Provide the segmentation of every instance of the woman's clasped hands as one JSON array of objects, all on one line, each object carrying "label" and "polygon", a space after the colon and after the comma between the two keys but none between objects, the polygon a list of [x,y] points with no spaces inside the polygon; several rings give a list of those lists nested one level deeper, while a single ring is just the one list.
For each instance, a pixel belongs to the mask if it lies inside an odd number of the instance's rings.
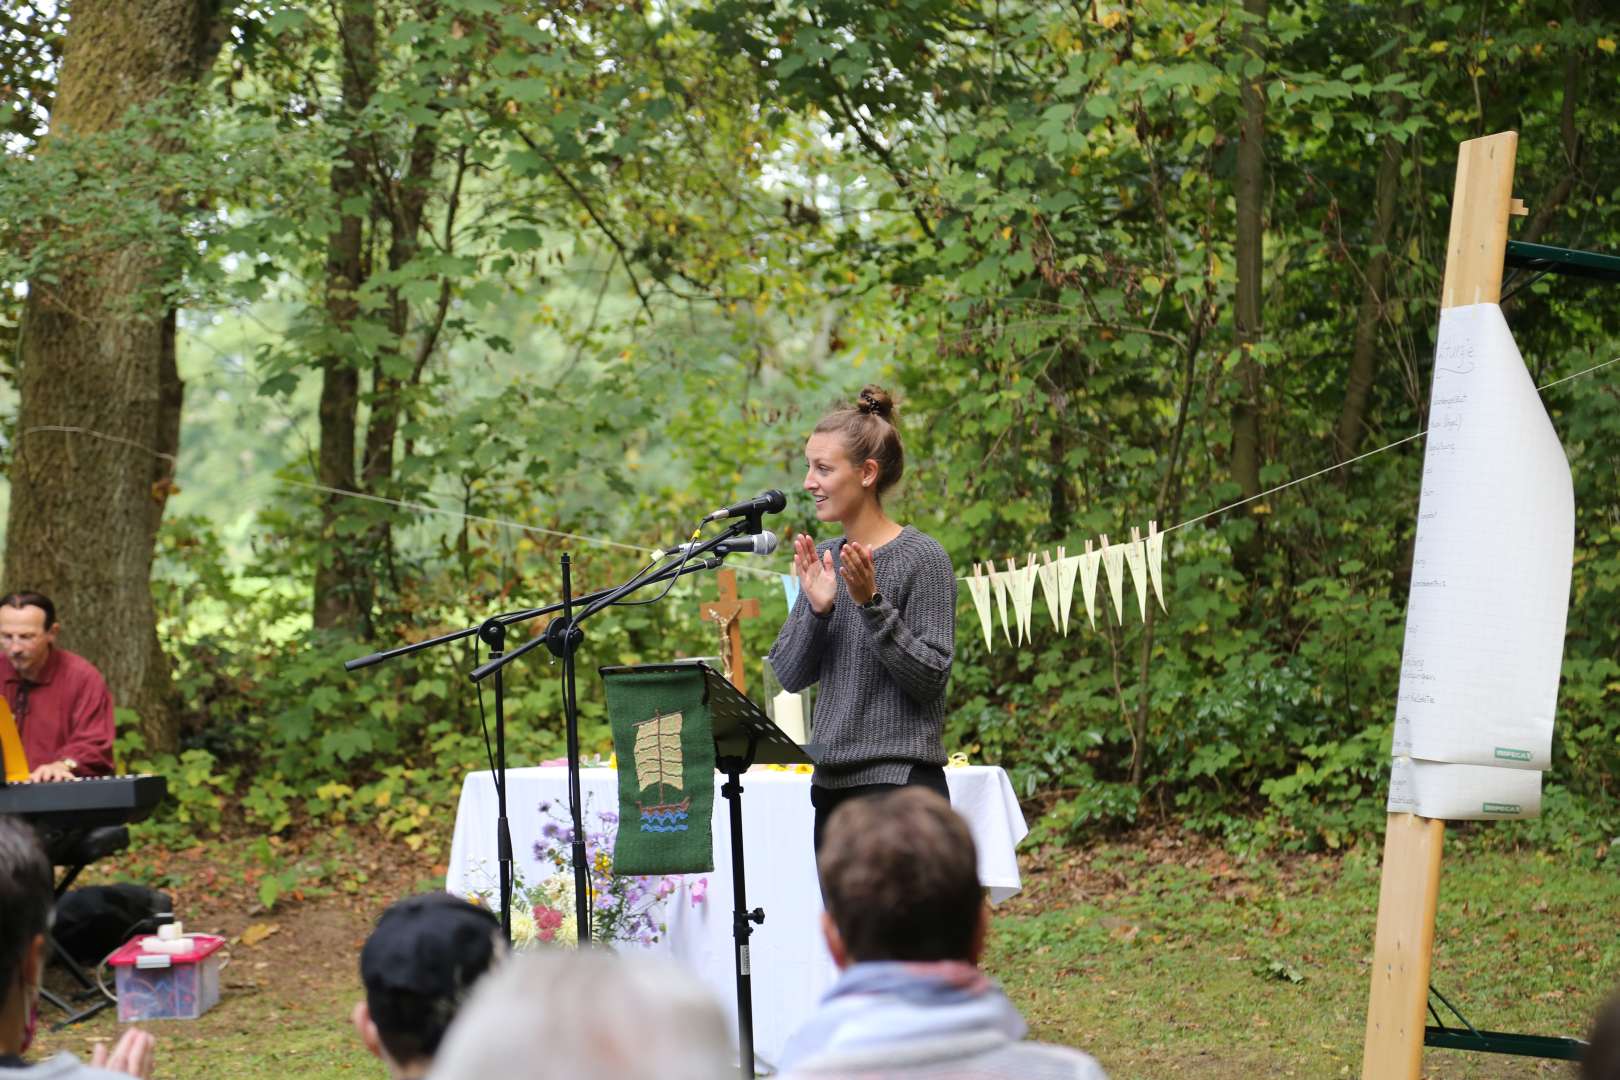
[{"label": "woman's clasped hands", "polygon": [[841,572],[852,600],[858,604],[866,604],[876,592],[875,571],[871,549],[855,541],[846,541],[842,550],[842,568],[835,570],[831,549],[817,555],[813,537],[801,533],[794,537],[794,569],[799,579],[801,589],[816,614],[825,616],[830,613],[835,603],[838,577]]}]

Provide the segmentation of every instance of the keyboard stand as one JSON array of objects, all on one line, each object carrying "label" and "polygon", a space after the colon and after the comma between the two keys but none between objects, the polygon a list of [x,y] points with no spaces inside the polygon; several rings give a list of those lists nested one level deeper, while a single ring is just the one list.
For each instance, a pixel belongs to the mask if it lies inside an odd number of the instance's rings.
[{"label": "keyboard stand", "polygon": [[[49,947],[55,959],[81,987],[70,995],[71,1000],[48,990],[41,989],[41,998],[65,1014],[50,1030],[57,1032],[88,1019],[117,1004],[117,998],[93,977],[60,943],[53,934],[47,932]],[[69,847],[74,864],[66,866],[54,889],[54,899],[60,901],[84,869],[93,862],[127,847],[130,840],[126,826],[106,826],[86,831],[69,845],[57,844],[58,848]],[[75,1004],[90,1001],[87,1005]]]}]

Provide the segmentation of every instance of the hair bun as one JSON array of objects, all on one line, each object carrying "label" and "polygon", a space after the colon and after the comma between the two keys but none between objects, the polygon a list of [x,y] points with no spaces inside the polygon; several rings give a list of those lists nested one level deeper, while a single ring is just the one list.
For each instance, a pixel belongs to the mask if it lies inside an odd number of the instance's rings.
[{"label": "hair bun", "polygon": [[875,415],[892,423],[894,415],[894,403],[890,394],[882,388],[874,385],[868,385],[862,389],[858,397],[857,408],[864,414]]}]

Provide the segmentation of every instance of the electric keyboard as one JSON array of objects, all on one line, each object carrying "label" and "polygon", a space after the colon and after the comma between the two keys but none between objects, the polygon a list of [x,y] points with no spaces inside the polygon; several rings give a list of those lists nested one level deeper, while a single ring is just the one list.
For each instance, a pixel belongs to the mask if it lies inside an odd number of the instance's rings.
[{"label": "electric keyboard", "polygon": [[14,815],[28,820],[37,827],[56,829],[84,829],[138,822],[149,816],[166,794],[166,778],[156,775],[130,775],[81,779],[58,782],[16,783],[0,786],[0,814]]}]

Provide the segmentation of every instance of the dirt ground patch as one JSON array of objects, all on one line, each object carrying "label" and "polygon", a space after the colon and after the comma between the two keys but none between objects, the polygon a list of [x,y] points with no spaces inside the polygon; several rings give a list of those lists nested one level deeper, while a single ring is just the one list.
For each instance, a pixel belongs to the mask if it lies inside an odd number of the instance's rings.
[{"label": "dirt ground patch", "polygon": [[[266,843],[255,837],[224,838],[177,851],[141,847],[103,862],[84,877],[87,885],[132,880],[165,890],[186,930],[225,936],[220,1005],[199,1019],[145,1022],[159,1038],[159,1076],[213,1078],[224,1062],[238,1075],[256,1075],[341,1076],[379,1067],[359,1045],[350,1028],[347,1014],[362,993],[358,975],[358,954],[378,914],[396,899],[438,885],[444,871],[437,852],[415,850],[377,835],[315,832],[268,847],[272,857],[263,860]],[[43,1055],[65,1049],[86,1057],[97,1041],[115,1039],[120,1028],[112,1009],[61,1033],[42,1030],[38,1050]],[[302,866],[310,868],[311,885],[293,885],[269,908],[261,901],[260,884],[266,875]],[[76,989],[65,972],[53,968],[46,985],[63,993]],[[54,1024],[60,1016],[47,1007],[41,1023]],[[102,969],[108,984],[114,980],[110,969]]]}]

